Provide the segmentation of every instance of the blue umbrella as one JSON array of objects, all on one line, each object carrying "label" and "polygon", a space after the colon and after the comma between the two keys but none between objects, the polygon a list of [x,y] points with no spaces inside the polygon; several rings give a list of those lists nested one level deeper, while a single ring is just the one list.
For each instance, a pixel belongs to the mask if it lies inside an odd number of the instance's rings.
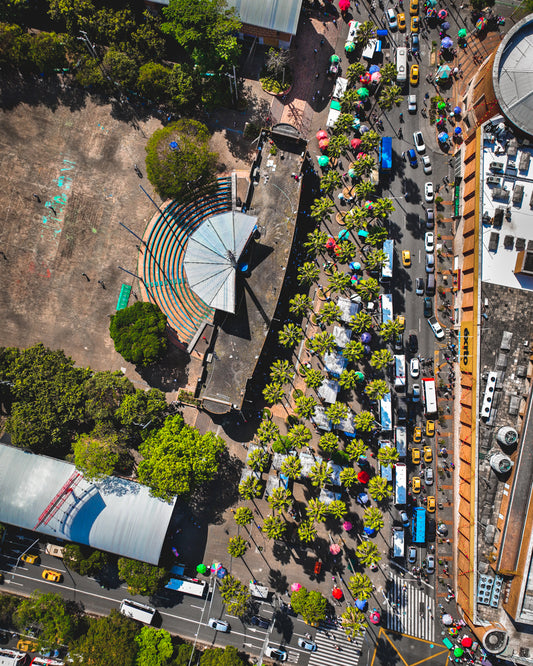
[{"label": "blue umbrella", "polygon": [[358,262],[351,262],[349,265],[349,266],[352,271],[356,271],[361,270],[361,264]]},{"label": "blue umbrella", "polygon": [[169,143],[171,149],[174,150],[178,149],[178,143],[175,141],[173,141]]},{"label": "blue umbrella", "polygon": [[369,131],[369,127],[366,125],[361,125],[359,129],[359,130],[361,134],[365,133]]},{"label": "blue umbrella", "polygon": [[364,533],[370,536],[374,535],[375,534],[375,530],[369,527],[364,527]]},{"label": "blue umbrella", "polygon": [[371,334],[367,332],[363,332],[361,336],[361,342],[363,342],[365,344],[370,342],[371,340]]},{"label": "blue umbrella", "polygon": [[226,569],[224,567],[220,567],[217,572],[217,577],[221,579],[225,577],[227,573]]},{"label": "blue umbrella", "polygon": [[447,141],[449,137],[447,133],[445,132],[441,132],[438,136],[438,140],[441,142],[445,142]]},{"label": "blue umbrella", "polygon": [[368,503],[368,494],[366,493],[360,493],[357,495],[357,499],[360,503],[364,504]]},{"label": "blue umbrella", "polygon": [[461,113],[461,108],[457,106],[455,108],[454,106],[453,113],[456,115],[460,115]]},{"label": "blue umbrella", "polygon": [[447,49],[451,48],[453,46],[453,42],[451,38],[447,37],[444,37],[441,42],[441,47]]},{"label": "blue umbrella", "polygon": [[367,601],[365,600],[360,599],[356,599],[355,603],[357,608],[362,611],[366,610],[367,605]]},{"label": "blue umbrella", "polygon": [[371,349],[370,346],[366,345],[364,345],[364,351],[367,355],[371,353]]},{"label": "blue umbrella", "polygon": [[380,71],[380,67],[379,66],[374,64],[375,65],[371,65],[371,66],[369,69],[369,73],[372,74],[373,74]]},{"label": "blue umbrella", "polygon": [[444,32],[445,31],[449,30],[450,26],[449,22],[445,21],[441,24],[441,28]]},{"label": "blue umbrella", "polygon": [[454,131],[455,135],[459,135],[463,132],[462,131],[461,127],[455,127]]}]

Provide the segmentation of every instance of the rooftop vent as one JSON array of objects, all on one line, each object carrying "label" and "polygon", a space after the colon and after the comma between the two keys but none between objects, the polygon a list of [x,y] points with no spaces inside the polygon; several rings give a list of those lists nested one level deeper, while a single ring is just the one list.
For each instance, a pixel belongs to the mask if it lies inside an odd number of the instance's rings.
[{"label": "rooftop vent", "polygon": [[496,386],[497,372],[489,372],[488,375],[481,411],[481,418],[487,422],[490,417],[491,413],[495,387]]},{"label": "rooftop vent", "polygon": [[504,426],[499,429],[497,433],[496,438],[499,443],[504,446],[511,446],[515,444],[518,440],[518,432],[513,428],[509,426]]}]

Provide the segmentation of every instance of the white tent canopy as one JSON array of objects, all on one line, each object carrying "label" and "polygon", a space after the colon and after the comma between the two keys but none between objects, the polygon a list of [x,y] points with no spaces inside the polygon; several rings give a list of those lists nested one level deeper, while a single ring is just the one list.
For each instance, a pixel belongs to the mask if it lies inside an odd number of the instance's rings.
[{"label": "white tent canopy", "polygon": [[211,216],[189,238],[185,254],[184,265],[188,281],[191,287],[204,302],[215,309],[235,313],[235,283],[236,265],[256,225],[257,218],[238,211],[232,211]]}]

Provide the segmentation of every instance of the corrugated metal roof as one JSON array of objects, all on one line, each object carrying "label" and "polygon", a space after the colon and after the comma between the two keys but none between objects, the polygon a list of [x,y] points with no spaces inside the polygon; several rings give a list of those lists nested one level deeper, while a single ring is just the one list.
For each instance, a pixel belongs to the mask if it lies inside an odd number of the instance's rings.
[{"label": "corrugated metal roof", "polygon": [[[101,481],[90,482],[83,478],[66,497],[65,501],[48,523],[40,525],[37,532],[82,544],[122,556],[154,564],[158,563],[161,550],[175,502],[167,503],[151,496],[146,486],[115,477],[107,477]],[[0,445],[0,521],[29,530],[33,530],[43,512],[75,471],[75,466],[66,462],[34,454],[12,447]]]},{"label": "corrugated metal roof", "polygon": [[293,35],[297,32],[298,23],[303,0],[226,0],[228,8],[235,8],[237,14],[242,23],[269,29]]}]

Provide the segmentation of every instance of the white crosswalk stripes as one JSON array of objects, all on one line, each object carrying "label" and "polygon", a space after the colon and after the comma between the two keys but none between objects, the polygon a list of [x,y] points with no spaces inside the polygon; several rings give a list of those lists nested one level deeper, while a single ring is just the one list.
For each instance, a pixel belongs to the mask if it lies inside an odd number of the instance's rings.
[{"label": "white crosswalk stripes", "polygon": [[[323,631],[317,631],[315,635],[314,640],[317,645],[317,650],[311,654],[308,664],[311,666],[339,666],[342,662],[342,666],[358,666],[361,650],[364,639],[364,634],[350,642],[342,629],[336,629],[331,625],[323,627]],[[328,632],[329,636],[326,635],[324,629]]]},{"label": "white crosswalk stripes", "polygon": [[390,583],[390,587],[387,596],[390,606],[387,610],[387,628],[407,635],[431,641],[435,640],[435,602],[416,582],[406,580],[393,573]]}]

